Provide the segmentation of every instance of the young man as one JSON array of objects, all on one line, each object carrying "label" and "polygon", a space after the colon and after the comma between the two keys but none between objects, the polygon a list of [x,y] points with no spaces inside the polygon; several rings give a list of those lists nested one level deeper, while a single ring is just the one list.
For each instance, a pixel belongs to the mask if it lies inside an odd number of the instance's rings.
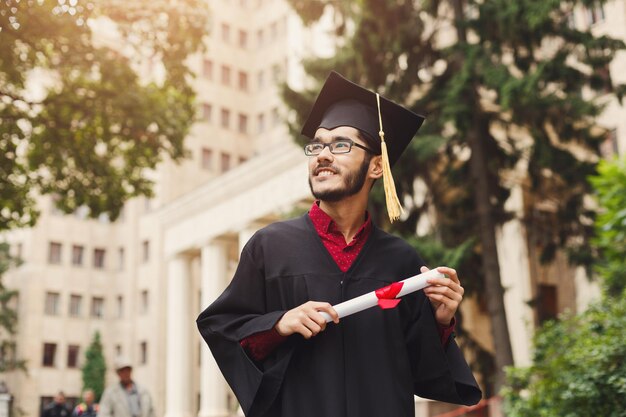
[{"label": "young man", "polygon": [[[395,309],[373,308],[339,319],[332,305],[358,296],[427,270],[424,263],[408,244],[374,226],[366,210],[369,193],[374,181],[384,176],[389,205],[395,201],[389,166],[395,163],[422,123],[423,118],[347,80],[333,72],[326,81],[301,132],[312,140],[304,148],[308,156],[310,189],[317,200],[306,215],[296,219],[273,224],[257,232],[243,249],[236,274],[225,292],[198,317],[198,327],[248,417],[357,417],[380,416],[406,417],[414,415],[414,395],[455,403],[473,404],[479,401],[481,392],[455,341],[450,336],[457,308],[462,299],[463,289],[454,270],[445,266],[437,269],[450,278],[431,279],[431,287],[404,297]],[[333,323],[326,324],[321,311],[331,316]]]}]

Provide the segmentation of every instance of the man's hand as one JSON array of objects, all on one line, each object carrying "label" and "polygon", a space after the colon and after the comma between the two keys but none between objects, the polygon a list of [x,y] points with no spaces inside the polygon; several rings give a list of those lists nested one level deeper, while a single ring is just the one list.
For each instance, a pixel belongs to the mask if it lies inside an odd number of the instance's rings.
[{"label": "man's hand", "polygon": [[[449,326],[457,310],[459,305],[463,298],[464,289],[461,285],[455,270],[447,267],[438,267],[437,271],[446,275],[449,278],[434,278],[428,280],[429,287],[424,288],[424,293],[429,299],[435,313],[435,317],[438,323],[443,326]],[[424,266],[421,269],[422,274],[430,270]]]},{"label": "man's hand", "polygon": [[337,313],[329,303],[323,302],[310,301],[291,310],[287,311],[277,323],[275,327],[278,333],[282,336],[288,336],[295,333],[301,334],[305,339],[309,339],[325,329],[327,324],[325,319],[319,312],[325,312],[332,318],[334,323],[339,323],[339,317]]}]

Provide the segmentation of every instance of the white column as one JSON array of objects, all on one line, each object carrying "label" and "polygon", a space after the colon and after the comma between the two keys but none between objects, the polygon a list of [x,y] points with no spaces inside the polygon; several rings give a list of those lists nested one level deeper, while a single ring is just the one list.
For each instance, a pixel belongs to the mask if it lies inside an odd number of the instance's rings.
[{"label": "white column", "polygon": [[[200,396],[200,408],[198,417],[224,417],[228,416],[227,399],[227,385],[207,345],[203,341],[201,351]],[[201,255],[201,309],[205,308],[218,297],[224,289],[227,278],[227,249],[225,243],[218,241],[213,241],[202,248]]]},{"label": "white column", "polygon": [[238,241],[239,245],[238,252],[240,254],[244,247],[250,239],[256,232],[258,230],[263,226],[259,225],[253,224],[248,227],[240,231],[238,235]]},{"label": "white column", "polygon": [[191,417],[191,408],[192,404],[190,387],[191,373],[190,359],[191,319],[189,309],[189,291],[191,275],[190,270],[190,262],[188,258],[182,255],[177,255],[168,261],[167,294],[167,315],[166,328],[167,332],[166,351],[166,407],[165,417]]}]

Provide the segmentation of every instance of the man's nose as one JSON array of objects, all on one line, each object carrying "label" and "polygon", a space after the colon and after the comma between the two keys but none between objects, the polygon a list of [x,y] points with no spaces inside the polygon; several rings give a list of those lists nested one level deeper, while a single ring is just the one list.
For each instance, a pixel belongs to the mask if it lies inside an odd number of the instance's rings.
[{"label": "man's nose", "polygon": [[321,160],[334,160],[334,156],[330,150],[330,146],[325,146],[322,150],[317,156],[318,161]]}]

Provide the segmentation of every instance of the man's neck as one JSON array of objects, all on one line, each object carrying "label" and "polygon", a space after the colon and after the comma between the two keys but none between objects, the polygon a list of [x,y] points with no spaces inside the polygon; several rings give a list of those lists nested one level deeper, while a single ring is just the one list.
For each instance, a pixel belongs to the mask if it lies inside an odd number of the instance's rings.
[{"label": "man's neck", "polygon": [[346,244],[350,242],[363,224],[366,218],[365,214],[367,205],[367,199],[358,198],[359,196],[355,195],[336,202],[320,201],[319,207],[327,214],[331,217],[344,237]]}]

